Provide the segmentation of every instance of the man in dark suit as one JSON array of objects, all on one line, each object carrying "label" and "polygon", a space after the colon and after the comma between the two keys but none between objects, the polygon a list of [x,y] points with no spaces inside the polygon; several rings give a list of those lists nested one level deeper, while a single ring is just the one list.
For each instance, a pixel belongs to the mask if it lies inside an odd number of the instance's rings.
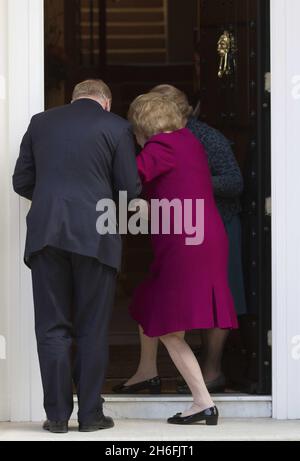
[{"label": "man in dark suit", "polygon": [[[68,432],[68,422],[73,410],[73,379],[76,386],[79,404],[79,429],[84,432],[113,427],[113,420],[103,415],[101,394],[108,357],[108,329],[114,294],[117,272],[120,267],[122,246],[120,235],[99,235],[96,228],[97,216],[96,205],[100,199],[113,199],[119,191],[126,191],[129,199],[137,198],[141,189],[135,158],[135,147],[130,125],[126,121],[110,112],[112,95],[104,81],[90,80],[81,83],[75,87],[72,104],[44,112],[33,117],[23,140],[13,179],[14,190],[21,196],[33,201],[27,220],[28,228],[25,255],[25,261],[32,271],[37,343],[44,393],[44,404],[48,419],[43,429],[58,433]],[[74,338],[76,343],[75,361],[72,367],[71,351]]]}]

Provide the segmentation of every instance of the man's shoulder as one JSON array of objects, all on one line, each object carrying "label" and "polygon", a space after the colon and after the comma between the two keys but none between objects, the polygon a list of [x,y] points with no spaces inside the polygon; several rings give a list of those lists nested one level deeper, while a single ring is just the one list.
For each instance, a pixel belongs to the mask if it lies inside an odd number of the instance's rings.
[{"label": "man's shoulder", "polygon": [[131,125],[127,120],[120,116],[112,112],[104,112],[105,116],[108,123],[110,123],[117,128],[118,128],[122,131],[124,131],[127,129],[131,129]]},{"label": "man's shoulder", "polygon": [[31,121],[32,123],[45,120],[52,117],[62,113],[68,111],[70,107],[70,103],[69,105],[64,105],[48,109],[44,111],[38,113],[32,116]]},{"label": "man's shoulder", "polygon": [[118,115],[111,112],[103,112],[102,116],[99,120],[99,130],[107,136],[113,141],[116,147],[124,138],[124,136],[132,135],[132,127],[130,123],[126,120]]},{"label": "man's shoulder", "polygon": [[[78,117],[78,112],[73,112],[71,104],[57,107],[38,113],[32,117],[31,122],[31,127],[34,128],[39,129],[39,127],[53,123],[64,123],[64,121],[68,121],[72,120],[76,121]],[[114,137],[119,138],[124,132],[128,131],[132,131],[131,124],[125,119],[115,113],[104,111],[98,111],[96,116],[102,129],[111,133]]]}]

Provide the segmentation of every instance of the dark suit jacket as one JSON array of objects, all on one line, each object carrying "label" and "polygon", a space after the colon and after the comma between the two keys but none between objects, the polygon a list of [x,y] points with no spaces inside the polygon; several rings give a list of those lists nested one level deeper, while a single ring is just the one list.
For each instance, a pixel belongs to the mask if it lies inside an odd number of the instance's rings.
[{"label": "dark suit jacket", "polygon": [[19,195],[32,201],[32,206],[27,218],[28,229],[25,253],[25,262],[30,268],[30,257],[48,245],[68,251],[96,258],[101,262],[116,269],[120,269],[122,244],[120,235],[98,235],[96,225],[99,214],[96,210],[97,201],[104,198],[113,199],[119,191],[127,191],[129,200],[137,197],[142,189],[137,171],[134,140],[129,123],[116,115],[104,111],[98,103],[89,99],[82,99],[64,107],[56,108],[34,116],[22,141],[20,153],[13,178],[14,189]]}]

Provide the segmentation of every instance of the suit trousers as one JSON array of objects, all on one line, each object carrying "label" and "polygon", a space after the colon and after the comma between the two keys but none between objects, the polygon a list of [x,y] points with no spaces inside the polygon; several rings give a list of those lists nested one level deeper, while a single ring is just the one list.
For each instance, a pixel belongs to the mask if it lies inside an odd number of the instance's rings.
[{"label": "suit trousers", "polygon": [[73,411],[73,382],[76,387],[79,405],[78,421],[83,422],[92,421],[102,410],[101,390],[104,383],[108,359],[108,337],[109,325],[114,297],[117,271],[102,264],[96,259],[53,248],[48,247],[33,256],[31,261],[35,315],[35,322],[38,351],[44,394],[44,406],[48,419],[52,421],[65,421],[69,420]]}]

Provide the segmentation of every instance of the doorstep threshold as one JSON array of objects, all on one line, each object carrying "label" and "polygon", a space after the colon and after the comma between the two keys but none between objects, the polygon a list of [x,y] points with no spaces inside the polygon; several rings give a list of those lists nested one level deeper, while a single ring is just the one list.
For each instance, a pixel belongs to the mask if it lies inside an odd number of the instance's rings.
[{"label": "doorstep threshold", "polygon": [[[169,402],[188,402],[192,401],[192,396],[188,395],[172,394],[167,394],[151,395],[145,394],[141,395],[133,394],[128,394],[126,395],[122,394],[118,395],[118,394],[113,395],[109,394],[110,395],[103,395],[103,397],[107,403],[110,402],[160,402],[164,401]],[[212,397],[215,402],[272,402],[272,396],[268,395],[264,396],[259,395],[251,395],[239,393],[233,393],[231,394],[213,394]]]},{"label": "doorstep threshold", "polygon": [[[141,419],[164,420],[178,412],[182,412],[189,407],[193,397],[186,395],[165,394],[157,395],[119,395],[103,395],[105,400],[104,409],[105,414],[111,416],[117,420],[130,419]],[[263,396],[233,393],[231,394],[225,394],[213,395],[212,398],[218,407],[221,417],[226,418],[272,418],[272,397],[268,395]],[[75,407],[73,417],[75,420],[78,407],[77,399],[75,396]]]}]

